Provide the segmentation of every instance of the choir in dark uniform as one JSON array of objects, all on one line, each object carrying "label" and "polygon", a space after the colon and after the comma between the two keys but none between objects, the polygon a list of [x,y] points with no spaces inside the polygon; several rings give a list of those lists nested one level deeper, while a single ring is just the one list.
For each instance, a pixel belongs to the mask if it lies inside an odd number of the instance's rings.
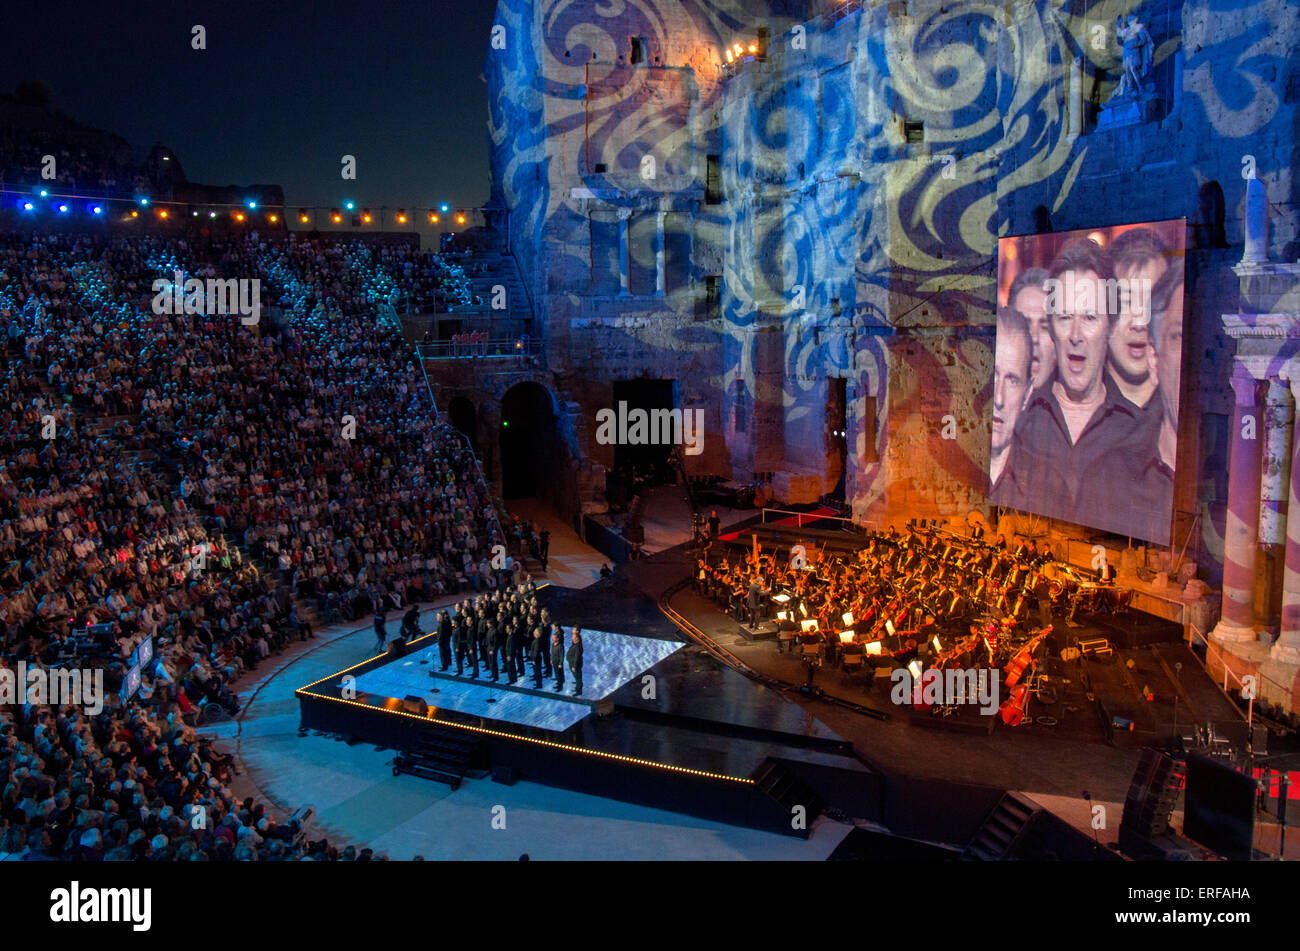
[{"label": "choir in dark uniform", "polygon": [[[498,591],[456,604],[453,611],[442,610],[437,613],[436,634],[441,672],[448,672],[454,655],[457,675],[499,683],[503,674],[507,684],[521,686],[530,682],[535,689],[542,689],[544,679],[554,678],[554,690],[559,692],[565,689],[567,667],[573,679],[575,695],[582,693],[582,647],[580,629],[574,628],[571,644],[566,647],[563,627],[551,619],[549,610],[538,606],[535,587],[530,583],[514,591]],[[403,620],[403,634],[419,635],[418,612],[413,609]],[[382,619],[376,618],[376,631],[380,630]]]}]

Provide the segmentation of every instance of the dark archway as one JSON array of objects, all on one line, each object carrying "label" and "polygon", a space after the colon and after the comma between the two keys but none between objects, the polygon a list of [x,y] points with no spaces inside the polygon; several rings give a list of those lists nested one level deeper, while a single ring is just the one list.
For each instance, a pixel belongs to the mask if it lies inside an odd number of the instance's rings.
[{"label": "dark archway", "polygon": [[516,385],[507,391],[501,402],[500,454],[503,499],[546,497],[545,488],[555,482],[561,461],[561,455],[553,400],[548,390],[539,383],[530,381]]},{"label": "dark archway", "polygon": [[477,451],[477,413],[472,401],[462,396],[456,396],[448,403],[448,417],[452,426],[467,436],[472,447]]},{"label": "dark archway", "polygon": [[1201,247],[1215,249],[1228,248],[1225,225],[1226,203],[1222,186],[1215,180],[1210,180],[1201,187],[1198,194],[1199,218],[1198,228]]}]

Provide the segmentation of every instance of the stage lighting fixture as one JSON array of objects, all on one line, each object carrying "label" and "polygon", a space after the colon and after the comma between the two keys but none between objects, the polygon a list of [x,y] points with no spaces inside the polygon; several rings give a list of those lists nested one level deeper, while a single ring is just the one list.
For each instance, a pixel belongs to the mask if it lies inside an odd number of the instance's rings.
[{"label": "stage lighting fixture", "polygon": [[168,216],[168,211],[165,209],[159,209],[158,214],[160,219],[166,219]]},{"label": "stage lighting fixture", "polygon": [[751,54],[756,54],[758,49],[757,44],[750,44],[748,51]]},{"label": "stage lighting fixture", "polygon": [[361,219],[364,224],[368,224],[371,223],[372,217],[369,209],[363,209],[362,212]]},{"label": "stage lighting fixture", "polygon": [[462,225],[466,223],[466,219],[464,214],[458,213],[456,216],[456,223]]},{"label": "stage lighting fixture", "polygon": [[68,206],[65,204],[60,204],[58,207],[58,211],[61,213],[66,213],[68,210]]},{"label": "stage lighting fixture", "polygon": [[193,216],[197,217],[199,213],[198,213],[197,209],[193,209],[195,210],[192,210],[192,216]]},{"label": "stage lighting fixture", "polygon": [[278,223],[278,216],[273,213],[268,216],[268,220],[272,223]]},{"label": "stage lighting fixture", "polygon": [[445,203],[440,206],[440,211],[444,213],[449,212],[449,206]]},{"label": "stage lighting fixture", "polygon": [[211,218],[215,218],[218,214],[214,211],[210,211],[209,213],[209,217]]},{"label": "stage lighting fixture", "polygon": [[350,211],[354,210],[355,205],[353,201],[348,201],[344,203],[344,208]]},{"label": "stage lighting fixture", "polygon": [[149,203],[149,199],[142,196],[139,200],[140,206],[147,206]]},{"label": "stage lighting fixture", "polygon": [[24,210],[31,211],[34,207],[32,202],[28,201],[21,204]]},{"label": "stage lighting fixture", "polygon": [[730,48],[728,48],[725,54],[727,63],[730,64],[734,62],[734,56]]},{"label": "stage lighting fixture", "polygon": [[404,209],[399,209],[396,213],[395,217],[398,224],[405,224],[407,220],[407,217]]},{"label": "stage lighting fixture", "polygon": [[132,210],[131,215],[132,218],[138,218],[139,214],[140,213],[136,210]]},{"label": "stage lighting fixture", "polygon": [[99,205],[94,205],[90,207],[91,213],[95,215],[100,215],[102,212],[102,207]]},{"label": "stage lighting fixture", "polygon": [[341,223],[341,215],[337,209],[331,209],[331,219],[334,224],[338,224]]},{"label": "stage lighting fixture", "polygon": [[299,219],[301,223],[307,223],[309,219],[309,214],[308,210],[304,208],[299,208]]},{"label": "stage lighting fixture", "polygon": [[40,189],[39,192],[40,197],[48,197],[48,191],[45,189]]},{"label": "stage lighting fixture", "polygon": [[243,212],[237,212],[235,215],[235,219],[240,222],[243,222],[245,218]]}]

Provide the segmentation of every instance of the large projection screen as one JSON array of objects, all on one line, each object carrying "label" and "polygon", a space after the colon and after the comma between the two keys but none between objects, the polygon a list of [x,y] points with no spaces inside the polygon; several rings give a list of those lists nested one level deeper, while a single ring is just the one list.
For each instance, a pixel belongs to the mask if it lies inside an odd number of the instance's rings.
[{"label": "large projection screen", "polygon": [[995,353],[989,499],[995,505],[1063,520],[1163,545],[1169,544],[1181,383],[1185,218],[1069,232],[1002,238],[998,247],[998,308]]}]

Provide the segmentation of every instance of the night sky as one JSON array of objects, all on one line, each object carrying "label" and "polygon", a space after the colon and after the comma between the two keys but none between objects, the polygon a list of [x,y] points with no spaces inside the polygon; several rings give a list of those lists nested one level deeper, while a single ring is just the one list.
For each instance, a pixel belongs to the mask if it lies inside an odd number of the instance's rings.
[{"label": "night sky", "polygon": [[[53,106],[82,122],[124,136],[141,160],[156,141],[174,150],[189,180],[206,184],[280,184],[288,205],[336,205],[350,197],[359,205],[420,208],[443,202],[462,207],[483,205],[490,191],[487,158],[487,87],[481,78],[496,0],[317,0],[99,4],[53,0],[5,6],[5,55],[0,60],[0,90],[11,92],[20,79],[44,79],[53,91]],[[207,28],[207,50],[191,50],[191,27],[199,23]],[[357,157],[357,181],[340,179],[342,155]]]}]

